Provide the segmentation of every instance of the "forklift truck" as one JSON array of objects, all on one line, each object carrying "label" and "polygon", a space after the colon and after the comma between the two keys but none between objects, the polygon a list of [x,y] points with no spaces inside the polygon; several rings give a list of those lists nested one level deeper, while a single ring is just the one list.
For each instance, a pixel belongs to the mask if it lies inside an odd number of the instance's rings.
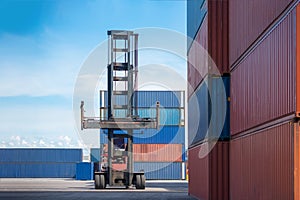
[{"label": "forklift truck", "polygon": [[138,109],[137,105],[138,99],[137,91],[138,85],[138,35],[132,31],[115,30],[107,31],[108,38],[107,93],[107,104],[100,107],[100,118],[84,117],[84,101],[81,102],[81,129],[103,129],[107,134],[108,142],[106,155],[103,160],[99,171],[95,172],[95,189],[104,189],[107,185],[112,186],[124,186],[127,188],[134,186],[138,189],[145,189],[145,175],[143,171],[137,172],[133,172],[133,130],[137,129],[152,128],[159,128],[159,102],[156,103],[156,113],[155,118],[140,118],[138,114]]}]

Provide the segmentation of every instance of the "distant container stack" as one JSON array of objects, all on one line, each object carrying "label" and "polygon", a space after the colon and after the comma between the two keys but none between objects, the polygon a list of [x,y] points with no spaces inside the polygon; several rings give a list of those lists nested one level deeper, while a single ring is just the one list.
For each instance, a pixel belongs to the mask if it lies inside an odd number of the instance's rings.
[{"label": "distant container stack", "polygon": [[82,162],[82,149],[60,149],[34,148],[7,148],[5,149],[0,149],[0,177],[3,178],[75,178],[76,174],[76,163]]},{"label": "distant container stack", "polygon": [[[184,121],[185,99],[185,95],[184,91],[137,91],[138,103],[137,103],[139,110],[138,115],[141,117],[155,117],[155,112],[156,102],[160,101],[160,121],[161,127],[158,129],[144,129],[134,130],[133,144],[134,160],[134,170],[137,171],[144,170],[147,180],[155,179],[166,180],[176,180],[185,179],[186,172],[185,165],[186,160],[185,149],[185,126]],[[106,154],[107,149],[106,145],[108,141],[107,136],[107,130],[100,129],[100,149],[91,149],[91,161],[94,162],[99,163]],[[100,95],[100,105],[105,115],[105,112],[107,93],[101,90]],[[115,116],[120,116],[121,118],[123,113],[121,109],[115,112]],[[120,102],[125,101],[120,94],[117,99],[113,100]],[[122,133],[125,131],[115,131],[115,133]]]},{"label": "distant container stack", "polygon": [[300,186],[299,181],[299,122],[300,100],[300,76],[300,10],[299,1],[287,0],[268,0],[260,1],[234,0],[229,5],[229,29],[230,51],[229,56],[231,75],[231,117],[230,122],[232,139],[230,143],[230,199],[299,199]]},{"label": "distant container stack", "polygon": [[[189,84],[188,91],[188,134],[189,142],[188,161],[189,183],[189,195],[193,196],[199,199],[229,199],[229,166],[230,114],[229,104],[230,98],[230,71],[228,59],[228,0],[213,1],[197,0],[195,1],[187,1],[187,30],[189,38],[188,41],[188,80]],[[210,54],[211,60],[206,57]]]}]

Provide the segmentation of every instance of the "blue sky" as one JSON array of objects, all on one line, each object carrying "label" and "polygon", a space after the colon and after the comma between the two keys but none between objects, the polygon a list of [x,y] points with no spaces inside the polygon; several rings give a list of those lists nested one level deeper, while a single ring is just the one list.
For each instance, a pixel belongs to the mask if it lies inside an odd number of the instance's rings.
[{"label": "blue sky", "polygon": [[97,0],[30,0],[2,0],[0,4],[0,110],[1,114],[0,147],[39,146],[79,146],[75,127],[72,106],[72,100],[75,82],[81,66],[92,50],[107,38],[106,31],[113,29],[132,29],[148,27],[157,27],[171,29],[186,34],[186,1],[174,0]]}]

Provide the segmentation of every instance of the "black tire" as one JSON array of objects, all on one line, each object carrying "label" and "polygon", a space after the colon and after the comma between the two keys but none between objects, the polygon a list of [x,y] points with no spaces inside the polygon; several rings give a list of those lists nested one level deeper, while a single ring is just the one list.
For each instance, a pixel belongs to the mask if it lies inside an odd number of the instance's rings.
[{"label": "black tire", "polygon": [[100,176],[100,189],[102,189],[106,188],[105,176],[102,174]]},{"label": "black tire", "polygon": [[141,189],[145,189],[145,179],[146,179],[144,174],[139,176],[141,177]]},{"label": "black tire", "polygon": [[104,189],[106,186],[105,180],[105,176],[101,174],[102,175],[96,174],[95,177],[95,183],[94,181],[95,185],[95,189]]},{"label": "black tire", "polygon": [[100,189],[100,183],[101,181],[100,176],[101,175],[97,174],[95,176],[94,186],[95,184],[95,189]]},{"label": "black tire", "polygon": [[141,176],[140,175],[136,175],[136,181],[135,186],[136,184],[136,189],[142,189],[141,182]]}]

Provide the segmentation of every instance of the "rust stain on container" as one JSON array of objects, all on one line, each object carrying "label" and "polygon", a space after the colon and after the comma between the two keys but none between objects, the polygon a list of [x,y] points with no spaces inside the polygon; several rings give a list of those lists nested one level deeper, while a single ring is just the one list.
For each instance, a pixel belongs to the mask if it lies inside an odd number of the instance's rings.
[{"label": "rust stain on container", "polygon": [[212,150],[208,155],[203,158],[199,158],[199,152],[201,148],[207,148],[209,144],[208,143],[204,143],[198,146],[189,149],[189,158],[188,162],[189,170],[189,194],[199,199],[210,200],[208,199],[217,200],[224,200],[229,199],[229,174],[228,176],[229,168],[229,142],[219,142],[216,143],[216,144]]},{"label": "rust stain on container", "polygon": [[229,49],[229,62],[231,66],[241,55],[263,32],[287,7],[294,0],[231,0],[229,2],[229,42],[230,40]]},{"label": "rust stain on container", "polygon": [[[299,185],[294,190],[294,156],[293,153],[299,151],[299,148],[295,146],[293,142],[299,143],[299,141],[294,139],[294,125],[299,129],[298,124],[294,124],[290,122],[286,122],[286,123],[262,130],[243,137],[236,138],[230,142],[230,195],[231,199],[262,199],[266,200],[281,199],[294,199],[294,191],[298,193]],[[299,175],[297,175],[296,179],[299,179]],[[300,163],[295,163],[297,166]]]},{"label": "rust stain on container", "polygon": [[249,129],[293,113],[296,111],[296,84],[295,75],[296,71],[295,46],[296,41],[295,34],[295,18],[296,14],[294,9],[264,40],[264,41],[239,64],[231,74],[231,101],[230,112],[231,116],[230,123],[231,135],[237,134]]},{"label": "rust stain on container", "polygon": [[134,161],[139,162],[181,162],[182,160],[183,148],[182,144],[133,144],[133,157]]}]

